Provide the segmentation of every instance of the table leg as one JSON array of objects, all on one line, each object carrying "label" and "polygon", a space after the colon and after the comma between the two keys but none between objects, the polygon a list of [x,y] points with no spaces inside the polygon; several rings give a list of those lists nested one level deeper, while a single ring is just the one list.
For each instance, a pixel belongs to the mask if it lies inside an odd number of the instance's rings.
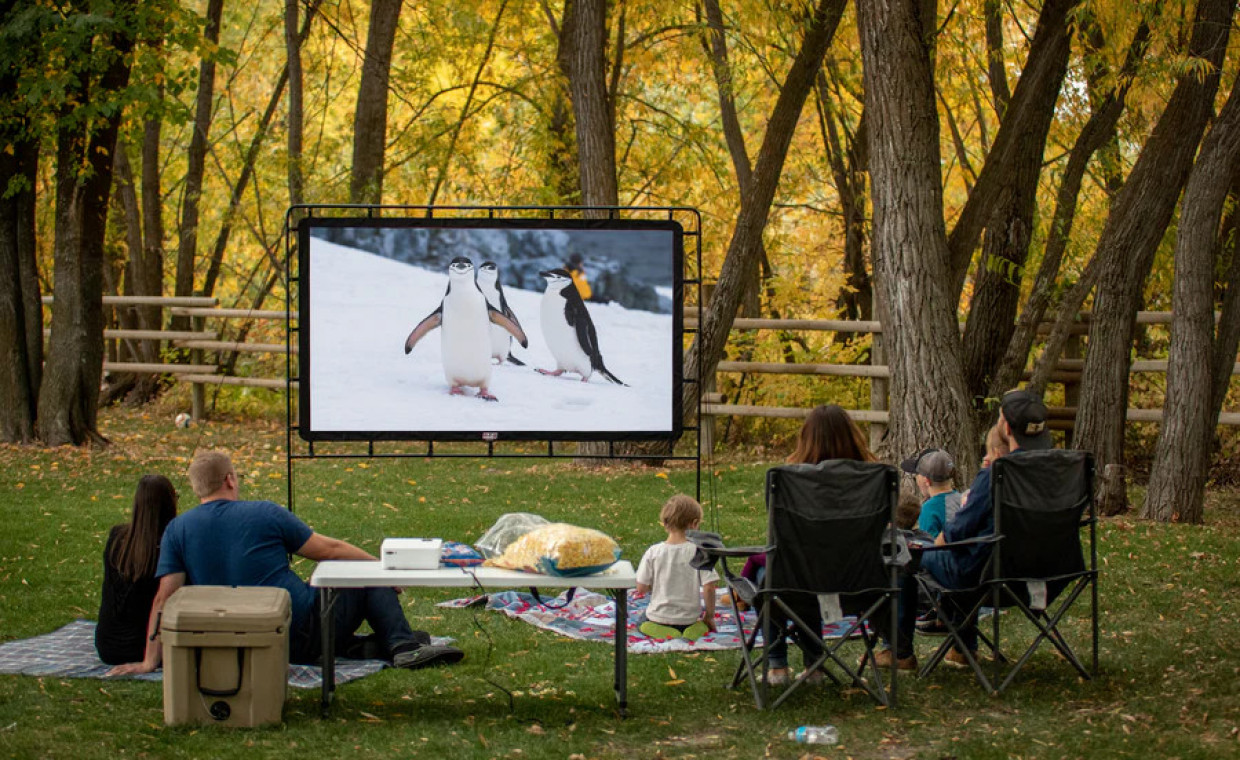
[{"label": "table leg", "polygon": [[627,589],[614,589],[613,593],[616,599],[614,632],[615,652],[615,681],[614,686],[621,718],[627,717]]},{"label": "table leg", "polygon": [[321,704],[322,718],[329,717],[331,703],[334,693],[335,686],[334,627],[334,607],[337,596],[336,590],[331,588],[320,588],[320,610],[322,685]]}]

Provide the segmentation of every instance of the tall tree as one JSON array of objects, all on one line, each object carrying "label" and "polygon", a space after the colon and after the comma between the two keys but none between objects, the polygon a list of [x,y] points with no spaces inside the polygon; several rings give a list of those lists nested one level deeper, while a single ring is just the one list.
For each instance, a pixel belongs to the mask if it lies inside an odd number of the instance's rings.
[{"label": "tall tree", "polygon": [[290,206],[304,203],[302,159],[304,126],[303,81],[301,54],[301,41],[298,35],[298,10],[302,0],[286,0],[284,22],[289,91],[287,116],[288,184]]},{"label": "tall tree", "polygon": [[1093,451],[1099,465],[1122,464],[1130,359],[1136,316],[1154,257],[1191,168],[1196,149],[1212,111],[1236,0],[1200,0],[1197,6],[1188,51],[1189,58],[1199,64],[1181,74],[1166,107],[1137,162],[1115,200],[1095,253],[1099,266],[1098,290],[1095,298],[1073,446]]},{"label": "tall tree", "polygon": [[[1142,516],[1162,521],[1202,522],[1205,485],[1218,411],[1214,404],[1203,402],[1213,396],[1213,379],[1215,339],[1214,309],[1215,253],[1220,248],[1219,227],[1228,191],[1240,174],[1240,82],[1236,84],[1203,145],[1185,187],[1177,233],[1172,304],[1173,317],[1168,363],[1166,400]],[[1225,362],[1234,365],[1235,346]]]},{"label": "tall tree", "polygon": [[[33,440],[43,359],[42,310],[36,267],[35,228],[35,187],[39,146],[31,118],[15,97],[7,104],[12,110],[0,114],[0,368],[0,441],[25,443]],[[21,9],[14,3],[4,3],[0,8],[0,92],[13,93],[41,42],[29,9]],[[26,24],[15,23],[20,15],[26,15]]]},{"label": "tall tree", "polygon": [[[78,444],[102,440],[97,431],[96,412],[103,357],[103,248],[115,145],[122,112],[120,94],[128,84],[137,3],[131,1],[111,3],[111,16],[88,16],[100,29],[78,52],[86,65],[98,66],[97,73],[88,69],[75,78],[59,116],[56,134],[56,205],[54,257],[54,288],[57,303],[53,310],[45,373],[39,396],[37,427],[39,438],[48,445]],[[90,7],[78,7],[81,16],[68,22],[85,21]],[[94,108],[81,108],[79,104],[93,104]]]},{"label": "tall tree", "polygon": [[607,4],[598,0],[566,0],[560,31],[558,62],[568,82],[574,119],[580,178],[582,204],[588,206],[615,206],[619,204],[615,151],[615,116],[607,75]]},{"label": "tall tree", "polygon": [[[1014,94],[1006,101],[1006,79],[995,91],[995,100],[1007,106],[996,142],[996,151],[1002,151],[1009,135],[1014,148],[995,155],[1007,161],[1002,176],[987,186],[992,160],[988,157],[974,192],[994,194],[983,237],[982,254],[974,279],[974,293],[963,340],[966,385],[971,397],[985,396],[1013,330],[1020,295],[1022,275],[1033,234],[1036,197],[1047,137],[1053,120],[1058,94],[1067,71],[1070,48],[1069,12],[1077,5],[1077,0],[1047,0],[1042,9],[1024,69]],[[991,66],[992,90],[998,75]]]},{"label": "tall tree", "polygon": [[[834,35],[846,4],[845,0],[818,0],[809,14],[800,46],[786,76],[767,124],[754,166],[749,192],[742,202],[714,292],[697,335],[684,357],[684,367],[695,372],[700,360],[704,377],[713,374],[722,354],[746,285],[757,275],[762,238],[795,129],[824,57]],[[696,383],[686,385],[683,397],[686,414],[693,414],[700,400],[700,389]]]},{"label": "tall tree", "polygon": [[[1135,71],[1146,50],[1150,34],[1149,22],[1143,20],[1138,26],[1124,62],[1113,85],[1098,97],[1089,117],[1072,146],[1056,192],[1054,209],[1042,258],[1030,293],[997,371],[992,377],[987,395],[994,397],[1015,386],[1026,365],[1039,324],[1045,317],[1059,281],[1061,268],[1075,222],[1078,202],[1087,168],[1096,151],[1114,139],[1117,127]],[[1040,395],[1045,391],[1045,380],[1030,382],[1030,389]],[[1052,364],[1042,368],[1048,378]]]},{"label": "tall tree", "polygon": [[[223,4],[223,0],[208,0],[205,19],[204,34],[207,50],[201,58],[192,133],[188,153],[179,229],[179,239],[174,294],[179,297],[193,295],[198,238],[199,207],[205,171],[205,161],[209,145],[208,140],[213,113],[216,66],[215,50],[218,46]],[[175,317],[172,321],[173,329],[188,330],[189,322],[188,317]]]},{"label": "tall tree", "polygon": [[354,138],[349,190],[350,203],[359,204],[375,204],[382,203],[384,163],[387,135],[388,95],[393,46],[403,0],[375,0],[371,3],[368,34],[354,118]]},{"label": "tall tree", "polygon": [[858,13],[864,74],[873,210],[872,253],[884,342],[891,371],[889,445],[892,451],[911,451],[932,441],[952,451],[958,463],[973,461],[972,412],[964,380],[951,261],[943,216],[939,133],[928,30],[935,28],[933,4],[912,0],[858,0]]}]

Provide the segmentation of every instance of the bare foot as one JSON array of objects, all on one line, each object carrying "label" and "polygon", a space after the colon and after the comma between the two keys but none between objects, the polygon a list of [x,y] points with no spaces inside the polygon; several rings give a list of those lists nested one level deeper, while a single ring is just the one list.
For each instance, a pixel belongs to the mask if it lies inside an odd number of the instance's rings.
[{"label": "bare foot", "polygon": [[478,393],[476,397],[489,401],[498,401],[497,397],[489,393],[486,388],[481,388]]},{"label": "bare foot", "polygon": [[553,376],[557,377],[563,374],[564,370],[560,369],[554,370],[555,371],[538,368],[536,371],[541,374],[549,376]]},{"label": "bare foot", "polygon": [[450,395],[465,395],[465,391],[463,386],[458,385],[450,387]]}]

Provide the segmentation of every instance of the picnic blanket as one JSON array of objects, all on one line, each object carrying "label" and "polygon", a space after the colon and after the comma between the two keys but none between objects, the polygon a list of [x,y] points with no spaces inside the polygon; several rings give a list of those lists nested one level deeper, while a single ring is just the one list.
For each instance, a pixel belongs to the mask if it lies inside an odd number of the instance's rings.
[{"label": "picnic blanket", "polygon": [[[110,667],[99,659],[94,646],[95,622],[78,619],[51,633],[0,644],[0,674],[14,674],[76,678],[105,678]],[[372,674],[388,666],[384,660],[354,660],[338,658],[336,662],[336,683],[340,684]],[[322,684],[321,668],[315,666],[290,664],[288,670],[288,683],[290,687],[306,689],[320,688]],[[114,677],[108,680],[130,679],[162,682],[162,670],[153,673]]]},{"label": "picnic blanket", "polygon": [[[532,594],[526,592],[508,591],[491,594],[486,604],[487,609],[502,611],[506,615],[574,639],[614,643],[615,601],[608,596],[579,587],[566,605],[568,591],[564,592],[554,599],[544,599],[546,606],[539,604]],[[653,639],[638,631],[650,597],[631,592],[628,597],[628,617],[627,626],[628,652],[636,654],[738,649],[741,645],[735,614],[730,603],[716,604],[716,632],[709,633],[692,642],[682,638]],[[824,637],[837,638],[846,632],[853,619],[848,618],[824,626]],[[441,607],[469,607],[479,603],[479,596],[440,603]],[[756,612],[749,610],[741,613],[745,631],[751,632],[758,621]],[[757,646],[761,646],[762,638],[759,634]]]}]

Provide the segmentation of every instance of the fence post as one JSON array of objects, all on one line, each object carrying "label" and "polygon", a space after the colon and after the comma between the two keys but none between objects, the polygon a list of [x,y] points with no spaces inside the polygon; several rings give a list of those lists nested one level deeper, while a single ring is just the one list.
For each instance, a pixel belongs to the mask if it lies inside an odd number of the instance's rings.
[{"label": "fence post", "polygon": [[[872,377],[870,383],[870,410],[875,411],[888,411],[888,378]],[[872,336],[872,345],[870,355],[870,365],[882,365],[886,363],[882,332],[874,332]],[[869,428],[870,432],[870,447],[872,451],[878,451],[886,434],[887,424],[872,421]]]},{"label": "fence post", "polygon": [[[205,388],[202,383],[194,382],[192,386],[192,417],[196,424],[205,420]],[[205,321],[203,317],[195,316],[191,318],[191,329],[196,332],[203,332]],[[201,364],[203,359],[203,350],[195,348],[190,351],[190,364]]]}]

